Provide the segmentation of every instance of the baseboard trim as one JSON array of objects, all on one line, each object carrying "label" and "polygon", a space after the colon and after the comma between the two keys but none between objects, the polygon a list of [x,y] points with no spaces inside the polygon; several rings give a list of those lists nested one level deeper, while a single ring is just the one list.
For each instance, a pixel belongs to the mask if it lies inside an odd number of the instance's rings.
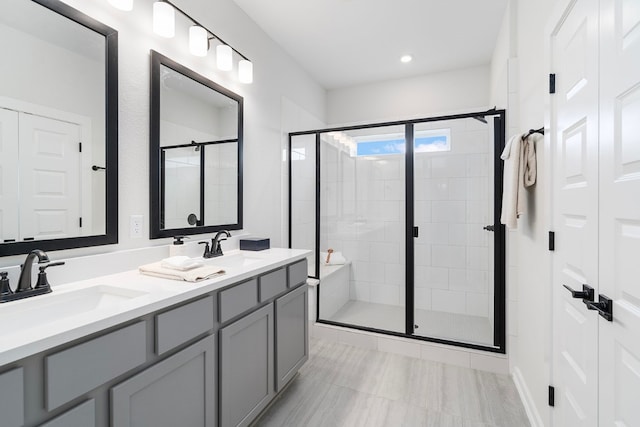
[{"label": "baseboard trim", "polygon": [[527,415],[532,427],[544,427],[544,424],[540,415],[536,407],[528,387],[520,370],[514,366],[512,375],[514,382],[519,394]]}]

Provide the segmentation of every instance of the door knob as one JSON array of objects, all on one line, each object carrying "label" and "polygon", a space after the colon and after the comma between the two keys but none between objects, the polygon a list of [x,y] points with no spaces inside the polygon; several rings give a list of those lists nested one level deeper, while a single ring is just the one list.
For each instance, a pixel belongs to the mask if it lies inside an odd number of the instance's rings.
[{"label": "door knob", "polygon": [[568,286],[563,284],[563,288],[564,286],[570,292],[573,298],[582,299],[585,304],[589,301],[594,301],[594,297],[595,293],[593,288],[585,284],[582,285],[582,291],[575,290]]},{"label": "door knob", "polygon": [[598,314],[604,318],[609,321],[613,321],[613,313],[612,315],[613,307],[613,301],[609,298],[602,294],[599,294],[599,302],[584,302],[589,310],[594,310],[598,311]]}]

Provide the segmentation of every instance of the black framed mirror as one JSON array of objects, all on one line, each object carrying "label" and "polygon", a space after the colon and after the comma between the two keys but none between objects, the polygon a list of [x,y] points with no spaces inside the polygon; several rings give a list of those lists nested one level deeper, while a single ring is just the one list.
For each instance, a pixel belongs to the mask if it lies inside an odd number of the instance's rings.
[{"label": "black framed mirror", "polygon": [[223,230],[237,230],[242,228],[242,170],[243,98],[180,64],[155,51],[151,51],[150,186],[150,237],[155,238],[197,234]]},{"label": "black framed mirror", "polygon": [[31,0],[27,1],[3,2],[0,6],[0,49],[3,65],[0,69],[0,213],[0,256],[23,254],[33,249],[58,250],[118,243],[118,40],[116,31],[58,0]]}]

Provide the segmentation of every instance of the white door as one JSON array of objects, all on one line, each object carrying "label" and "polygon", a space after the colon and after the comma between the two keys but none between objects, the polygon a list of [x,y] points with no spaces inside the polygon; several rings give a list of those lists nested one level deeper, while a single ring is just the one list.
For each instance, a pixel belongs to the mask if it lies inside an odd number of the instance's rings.
[{"label": "white door", "polygon": [[79,141],[80,129],[79,125],[48,118],[20,112],[20,182],[21,188],[20,221],[22,238],[33,238],[37,240],[56,238],[75,237],[81,234],[80,221],[81,203],[80,162]]},{"label": "white door", "polygon": [[0,108],[0,242],[11,240],[17,240],[19,237],[19,226],[18,222],[19,214],[19,196],[18,173],[19,168],[18,163],[18,113],[9,109]]},{"label": "white door", "polygon": [[601,78],[600,91],[601,113],[600,152],[600,292],[614,300],[613,321],[609,322],[598,316],[600,325],[600,426],[640,426],[640,173],[640,2],[636,0],[601,0]]},{"label": "white door", "polygon": [[598,421],[598,315],[588,310],[581,298],[573,298],[563,284],[577,291],[585,284],[592,286],[598,295],[598,30],[598,0],[578,0],[571,5],[551,36],[552,68],[556,75],[556,93],[551,98],[555,121],[551,123],[553,134],[552,139],[554,172],[553,181],[553,222],[556,234],[556,244],[553,259],[553,359],[553,384],[556,389],[556,399],[553,414],[554,425],[559,427],[596,426]]}]

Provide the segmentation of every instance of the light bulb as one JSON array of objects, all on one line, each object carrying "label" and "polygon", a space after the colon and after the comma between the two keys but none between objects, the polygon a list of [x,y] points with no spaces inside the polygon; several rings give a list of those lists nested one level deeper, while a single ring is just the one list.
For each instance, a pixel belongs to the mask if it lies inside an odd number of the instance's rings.
[{"label": "light bulb", "polygon": [[253,82],[253,65],[251,61],[243,59],[239,61],[238,68],[238,73],[240,82],[243,83],[249,84]]},{"label": "light bulb", "polygon": [[222,44],[217,46],[216,51],[216,61],[218,69],[225,71],[228,71],[232,69],[232,51],[231,47],[227,45]]},{"label": "light bulb", "polygon": [[131,11],[133,8],[133,0],[108,0],[109,3],[114,7],[120,10],[127,11]]},{"label": "light bulb", "polygon": [[207,55],[208,47],[208,34],[206,29],[202,27],[194,25],[190,27],[189,32],[189,48],[191,53],[196,56],[203,57]]},{"label": "light bulb", "polygon": [[174,37],[175,33],[175,9],[169,4],[164,2],[158,1],[153,4],[153,29],[156,34],[163,37],[170,38]]}]

